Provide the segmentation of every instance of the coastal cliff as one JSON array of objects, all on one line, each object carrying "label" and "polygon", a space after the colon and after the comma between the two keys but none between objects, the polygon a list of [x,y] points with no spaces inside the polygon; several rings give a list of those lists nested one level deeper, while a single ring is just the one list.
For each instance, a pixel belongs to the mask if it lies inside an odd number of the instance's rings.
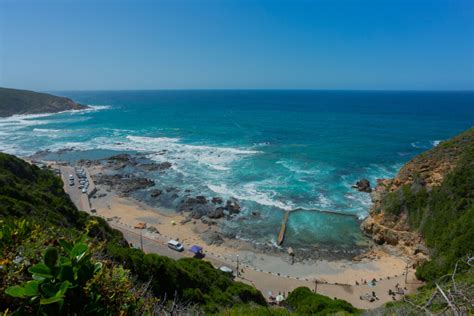
[{"label": "coastal cliff", "polygon": [[474,127],[449,140],[442,142],[436,147],[417,156],[403,166],[394,179],[380,179],[371,194],[373,204],[368,217],[361,225],[362,231],[380,245],[387,244],[397,247],[412,259],[412,263],[418,270],[419,277],[431,279],[447,270],[454,260],[474,251],[474,234],[471,230],[474,226]]},{"label": "coastal cliff", "polygon": [[60,97],[44,93],[39,93],[31,91],[5,88],[0,88],[0,117],[6,117],[19,114],[29,114],[52,113],[70,110],[78,110],[85,109],[88,107],[77,103],[66,97]]}]

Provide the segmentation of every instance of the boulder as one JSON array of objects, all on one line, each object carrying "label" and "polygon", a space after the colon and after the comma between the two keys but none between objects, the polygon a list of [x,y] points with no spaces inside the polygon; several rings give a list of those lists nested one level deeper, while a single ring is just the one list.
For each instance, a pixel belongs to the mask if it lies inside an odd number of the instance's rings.
[{"label": "boulder", "polygon": [[356,183],[354,187],[359,191],[368,193],[372,192],[372,189],[370,183],[367,179],[362,179]]},{"label": "boulder", "polygon": [[157,198],[162,194],[162,190],[158,189],[154,189],[156,190],[151,191],[150,196],[153,198]]},{"label": "boulder", "polygon": [[180,206],[179,207],[179,211],[182,212],[191,212],[191,214],[192,218],[197,219],[198,219],[212,211],[213,209],[209,204],[208,206],[207,199],[203,196],[197,196],[196,198],[192,197],[182,201]]},{"label": "boulder", "polygon": [[212,203],[215,204],[221,204],[223,203],[223,199],[219,197],[213,197],[212,199]]},{"label": "boulder", "polygon": [[227,200],[225,209],[229,211],[230,214],[237,214],[240,212],[241,208],[236,199],[229,199],[231,200]]},{"label": "boulder", "polygon": [[218,207],[212,211],[209,212],[207,216],[212,219],[216,219],[221,218],[224,216],[224,208],[222,207]]}]

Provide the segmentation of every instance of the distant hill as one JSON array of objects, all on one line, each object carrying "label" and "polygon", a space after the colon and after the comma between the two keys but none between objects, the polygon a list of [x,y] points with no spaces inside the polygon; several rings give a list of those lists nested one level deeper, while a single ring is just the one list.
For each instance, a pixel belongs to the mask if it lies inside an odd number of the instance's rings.
[{"label": "distant hill", "polygon": [[0,117],[6,117],[18,114],[28,114],[51,113],[59,112],[69,110],[78,110],[88,108],[86,106],[79,104],[66,97],[60,97],[44,93],[39,93],[31,91],[5,88],[0,88]]}]

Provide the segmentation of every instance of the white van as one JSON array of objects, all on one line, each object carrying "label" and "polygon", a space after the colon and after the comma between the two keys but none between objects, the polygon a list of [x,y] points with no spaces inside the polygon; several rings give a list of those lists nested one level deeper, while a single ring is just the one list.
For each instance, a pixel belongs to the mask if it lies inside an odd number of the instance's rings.
[{"label": "white van", "polygon": [[178,241],[174,240],[169,240],[167,244],[169,248],[174,250],[176,251],[180,251],[180,252],[184,250],[184,247]]}]

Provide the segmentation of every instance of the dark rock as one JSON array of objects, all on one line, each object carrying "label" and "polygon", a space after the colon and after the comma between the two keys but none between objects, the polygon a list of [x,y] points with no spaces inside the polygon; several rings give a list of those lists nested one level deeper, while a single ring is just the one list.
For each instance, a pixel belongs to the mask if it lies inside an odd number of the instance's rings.
[{"label": "dark rock", "polygon": [[150,196],[153,198],[157,198],[162,194],[162,190],[158,189],[154,189],[156,190],[151,191]]},{"label": "dark rock", "polygon": [[172,165],[170,162],[164,162],[162,163],[155,163],[143,164],[139,165],[139,167],[147,171],[155,171],[159,170],[160,171],[168,169],[170,169]]},{"label": "dark rock", "polygon": [[208,213],[208,217],[214,219],[222,218],[224,215],[224,208],[222,207],[217,207],[216,209],[211,211]]},{"label": "dark rock", "polygon": [[373,239],[376,244],[381,245],[385,243],[385,240],[383,235],[381,234],[377,234],[373,236]]},{"label": "dark rock", "polygon": [[196,198],[196,202],[200,204],[207,204],[208,201],[207,201],[206,197],[202,196],[197,196]]},{"label": "dark rock", "polygon": [[358,181],[354,187],[359,191],[368,193],[372,192],[372,189],[370,183],[367,179],[363,179],[359,181]]},{"label": "dark rock", "polygon": [[117,174],[113,175],[96,175],[94,178],[95,183],[101,185],[105,185],[125,195],[135,191],[147,188],[155,185],[154,181],[149,179],[132,175],[123,175],[125,176]]},{"label": "dark rock", "polygon": [[132,156],[128,154],[117,154],[119,155],[115,155],[108,158],[107,159],[108,162],[128,162],[132,160],[133,160]]},{"label": "dark rock", "polygon": [[221,204],[223,203],[223,199],[219,197],[213,197],[212,199],[212,203],[215,204]]},{"label": "dark rock", "polygon": [[225,209],[229,211],[230,214],[237,214],[240,212],[241,208],[236,199],[229,199],[231,200],[227,200]]},{"label": "dark rock", "polygon": [[193,210],[191,213],[191,217],[194,219],[200,219],[204,214],[205,213],[198,211],[200,210]]}]

